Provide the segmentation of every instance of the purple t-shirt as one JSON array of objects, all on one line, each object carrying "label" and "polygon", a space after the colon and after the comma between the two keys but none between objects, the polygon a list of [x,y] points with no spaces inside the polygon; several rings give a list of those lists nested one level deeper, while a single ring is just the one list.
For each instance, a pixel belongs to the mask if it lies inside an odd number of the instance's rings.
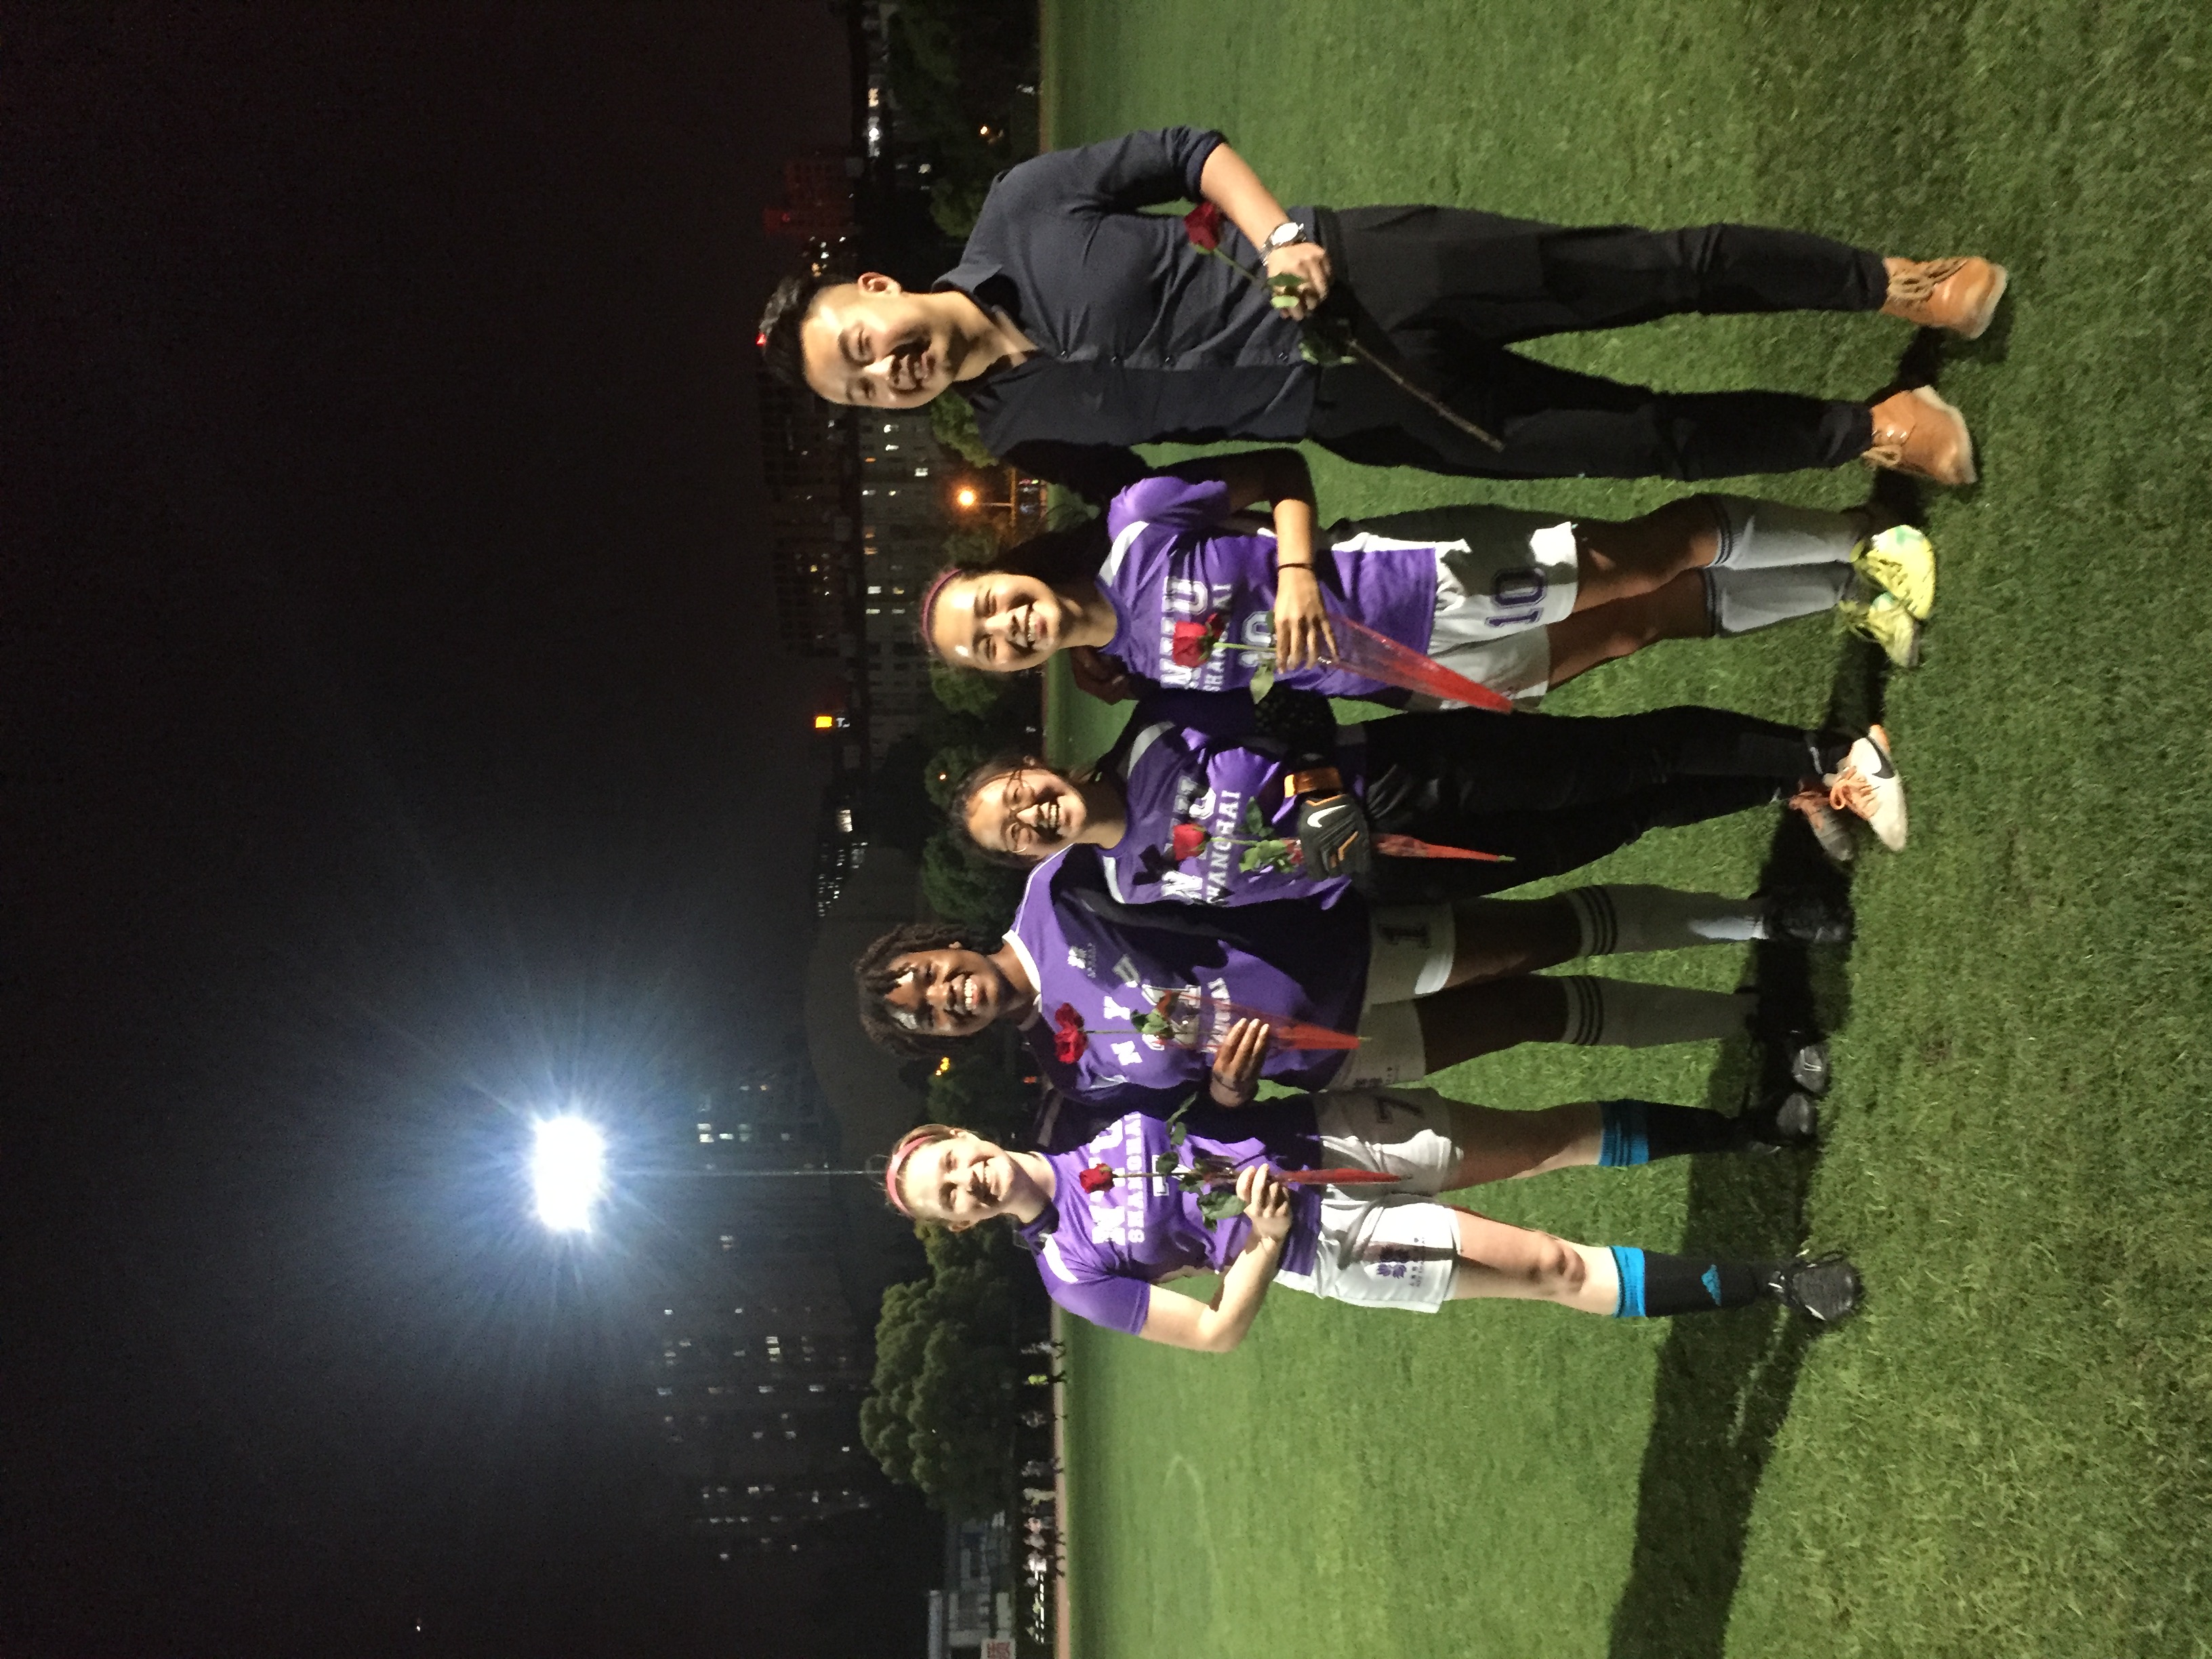
[{"label": "purple t-shirt", "polygon": [[[1114,909],[1095,848],[1071,847],[1032,872],[1007,937],[1037,988],[1037,1012],[1023,1033],[1047,1078],[1063,1091],[1100,1104],[1173,1091],[1185,1093],[1211,1075],[1212,1054],[1236,1015],[1218,1005],[1231,1001],[1273,1017],[1346,1032],[1356,1030],[1362,1006],[1370,941],[1365,906],[1355,901],[1323,908],[1296,904],[1247,908],[1233,924],[1175,916],[1153,921],[1101,915],[1078,901],[1079,893],[1093,892]],[[1320,1089],[1341,1066],[1349,1049],[1290,1048],[1277,1042],[1263,1062],[1262,1076],[1291,1086]],[[1154,1011],[1164,999],[1190,993],[1206,1001],[1169,1009],[1178,1028],[1170,1035],[1148,1035],[1133,1029],[1136,1017]],[[1055,1054],[1055,1020],[1062,1006],[1072,1008],[1085,1031],[1083,1053],[1071,1064]]]},{"label": "purple t-shirt", "polygon": [[[1352,887],[1348,877],[1310,877],[1297,860],[1297,802],[1284,788],[1291,765],[1283,746],[1261,735],[1219,737],[1173,716],[1152,721],[1141,704],[1132,719],[1136,731],[1121,763],[1127,799],[1127,830],[1116,845],[1101,849],[1109,890],[1119,900],[1133,905],[1169,902],[1234,906],[1273,900],[1304,900],[1331,907]],[[1348,786],[1357,775],[1340,766]]]},{"label": "purple t-shirt", "polygon": [[[1053,1208],[1022,1231],[1025,1242],[1037,1249],[1040,1273],[1050,1297],[1071,1312],[1104,1328],[1136,1335],[1147,1320],[1151,1284],[1181,1268],[1221,1272],[1242,1250],[1250,1229],[1243,1216],[1223,1219],[1209,1230],[1199,1211],[1197,1195],[1164,1178],[1120,1181],[1100,1193],[1084,1192],[1079,1172],[1097,1164],[1121,1171],[1150,1171],[1158,1156],[1173,1151],[1164,1121],[1133,1112],[1104,1123],[1083,1147],[1047,1157],[1056,1177]],[[1238,1168],[1264,1161],[1280,1170],[1316,1167],[1317,1145],[1310,1102],[1287,1103],[1209,1113],[1188,1132],[1178,1161],[1187,1168],[1200,1155],[1224,1157]],[[1316,1257],[1321,1194],[1318,1188],[1295,1188],[1291,1196],[1292,1224],[1283,1251],[1282,1270],[1310,1273]]]},{"label": "purple t-shirt", "polygon": [[[1103,650],[1164,687],[1218,691],[1246,687],[1263,657],[1235,647],[1273,645],[1276,543],[1271,536],[1227,531],[1228,487],[1218,480],[1195,483],[1170,475],[1152,475],[1120,492],[1106,510],[1111,550],[1096,580],[1118,617],[1117,631]],[[1331,611],[1344,613],[1418,651],[1427,651],[1436,605],[1436,550],[1431,546],[1411,546],[1340,554],[1316,545],[1314,561]],[[1279,676],[1279,683],[1336,696],[1368,697],[1393,690],[1364,676],[1334,667],[1308,667]],[[1218,632],[1219,642],[1200,651],[1198,637]],[[1176,660],[1180,639],[1186,660]]]}]

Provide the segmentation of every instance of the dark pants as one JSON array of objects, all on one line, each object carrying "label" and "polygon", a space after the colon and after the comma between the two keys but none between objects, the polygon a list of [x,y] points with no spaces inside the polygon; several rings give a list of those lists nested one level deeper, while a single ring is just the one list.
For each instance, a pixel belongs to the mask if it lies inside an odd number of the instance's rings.
[{"label": "dark pants", "polygon": [[1490,477],[1661,477],[1689,480],[1838,465],[1863,453],[1872,441],[1869,406],[1777,392],[1666,393],[1554,368],[1506,349],[1510,343],[1551,334],[1625,326],[1681,313],[1732,313],[1800,310],[1876,311],[1887,294],[1881,257],[1812,234],[1730,224],[1653,233],[1632,227],[1563,228],[1460,209],[1357,208],[1323,217],[1337,281],[1329,304],[1347,309],[1359,338],[1505,446],[1495,453],[1361,363],[1324,369],[1307,434],[1346,459],[1364,464]]},{"label": "dark pants", "polygon": [[1478,896],[1579,867],[1635,841],[1650,829],[1691,823],[1774,802],[1794,791],[1808,775],[1835,770],[1849,744],[1841,734],[1808,732],[1722,709],[1680,706],[1619,717],[1578,718],[1461,710],[1399,715],[1364,724],[1370,784],[1395,765],[1413,780],[1412,793],[1399,809],[1378,817],[1375,828],[1442,844],[1507,854],[1510,863],[1487,864],[1461,860],[1380,859],[1370,896],[1382,901]]}]

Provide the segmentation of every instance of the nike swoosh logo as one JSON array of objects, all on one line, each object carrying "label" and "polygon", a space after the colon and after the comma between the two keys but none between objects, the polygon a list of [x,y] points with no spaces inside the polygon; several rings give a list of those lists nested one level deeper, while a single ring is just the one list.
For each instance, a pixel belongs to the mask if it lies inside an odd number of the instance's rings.
[{"label": "nike swoosh logo", "polygon": [[1894,771],[1886,753],[1880,744],[1870,741],[1876,760],[1875,768],[1872,775],[1875,779],[1887,779],[1894,777]]}]

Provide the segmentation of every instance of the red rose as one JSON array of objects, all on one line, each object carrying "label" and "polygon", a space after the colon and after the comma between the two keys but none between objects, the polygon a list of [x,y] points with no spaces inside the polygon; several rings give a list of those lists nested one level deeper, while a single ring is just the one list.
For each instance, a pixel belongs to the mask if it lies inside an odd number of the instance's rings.
[{"label": "red rose", "polygon": [[1176,665],[1194,669],[1202,665],[1211,650],[1216,637],[1207,623],[1193,621],[1182,621],[1176,623],[1173,629],[1171,656]]},{"label": "red rose", "polygon": [[1202,203],[1183,218],[1188,240],[1194,246],[1205,251],[1212,251],[1218,247],[1223,234],[1224,216],[1220,209],[1210,202]]},{"label": "red rose", "polygon": [[1072,1004],[1062,1004],[1054,1013],[1054,1042],[1056,1057],[1064,1064],[1073,1065],[1080,1060],[1087,1049],[1087,1036],[1080,1017]]},{"label": "red rose", "polygon": [[1196,823],[1179,823],[1173,827],[1170,847],[1172,857],[1179,862],[1195,856],[1204,849],[1209,838],[1206,832]]},{"label": "red rose", "polygon": [[1095,1194],[1109,1189],[1115,1181],[1115,1172],[1106,1166],[1095,1164],[1080,1170],[1079,1180],[1082,1190],[1087,1194]]}]

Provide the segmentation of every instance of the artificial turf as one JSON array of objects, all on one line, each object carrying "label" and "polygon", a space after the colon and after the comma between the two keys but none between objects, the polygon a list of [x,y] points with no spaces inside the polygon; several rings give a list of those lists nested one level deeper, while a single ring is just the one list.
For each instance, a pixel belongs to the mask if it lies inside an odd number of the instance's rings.
[{"label": "artificial turf", "polygon": [[[1608,971],[1723,988],[1745,975],[1816,1003],[1834,1030],[1838,1079],[1820,1158],[1572,1173],[1483,1193],[1486,1212],[1585,1239],[1733,1249],[1849,1248],[1871,1291],[1861,1319],[1815,1341],[1762,1314],[1621,1324],[1525,1304],[1457,1307],[1430,1320],[1274,1297],[1238,1354],[1206,1359],[1074,1327],[1070,1433],[1074,1650],[1085,1659],[1161,1655],[2193,1655],[2212,1650],[2212,1387],[2207,817],[2208,487],[2211,11],[2185,4],[1446,3],[1394,0],[1045,0],[1045,100],[1056,143],[1181,121],[1223,128],[1285,202],[1451,202],[1566,222],[1772,222],[1919,256],[1984,250],[2011,266],[2014,288],[1992,336],[1926,360],[1976,428],[1984,483],[1926,501],[1942,580],[1926,665],[1881,684],[1863,653],[1814,620],[1735,642],[1663,646],[1555,695],[1554,712],[1599,713],[1701,700],[1792,720],[1882,705],[1911,790],[1913,844],[1900,858],[1869,854],[1852,886],[1858,943],[1810,961],[1717,950],[1613,964]],[[1799,316],[1684,320],[1543,346],[1545,356],[1633,381],[1865,394],[1891,380],[1914,337],[1885,319]],[[1636,1054],[1538,1050],[1480,1060],[1443,1077],[1447,1091],[1513,1107],[1626,1093],[1732,1103],[1745,1085],[1743,1054],[1705,1045]],[[1315,453],[1324,515],[1484,497],[1619,517],[1667,500],[1670,488],[1579,482],[1507,487],[1350,467]],[[1652,838],[1601,867],[1607,878],[1743,891],[1804,848],[1753,815]],[[1741,483],[1791,501],[1842,504],[1868,487],[1852,471]]]}]

